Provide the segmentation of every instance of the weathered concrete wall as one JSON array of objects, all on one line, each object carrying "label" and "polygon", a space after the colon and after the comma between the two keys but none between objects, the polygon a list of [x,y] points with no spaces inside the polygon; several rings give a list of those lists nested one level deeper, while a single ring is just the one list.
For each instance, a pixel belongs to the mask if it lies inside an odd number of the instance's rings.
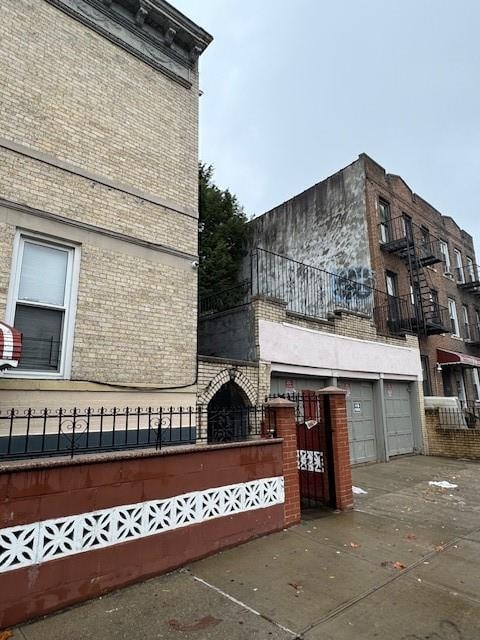
[{"label": "weathered concrete wall", "polygon": [[365,216],[365,188],[363,160],[359,159],[342,170],[252,221],[253,232],[252,247],[261,247],[268,250],[313,266],[330,271],[355,280],[371,284],[371,269],[368,246],[368,237]]}]

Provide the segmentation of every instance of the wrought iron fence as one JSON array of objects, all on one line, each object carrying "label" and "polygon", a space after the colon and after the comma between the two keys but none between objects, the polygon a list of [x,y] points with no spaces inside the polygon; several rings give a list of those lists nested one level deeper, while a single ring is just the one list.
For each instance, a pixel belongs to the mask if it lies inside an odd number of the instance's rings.
[{"label": "wrought iron fence", "polygon": [[460,408],[443,407],[439,408],[439,423],[442,428],[451,428],[464,429],[468,428],[473,429],[480,429],[480,407],[474,403],[469,403],[460,401]]},{"label": "wrought iron fence", "polygon": [[319,318],[326,318],[336,310],[346,310],[372,316],[374,301],[371,273],[358,274],[356,280],[315,267],[258,247],[251,254],[251,267],[252,293],[280,299],[286,302],[288,310],[307,316]]},{"label": "wrought iron fence", "polygon": [[164,447],[203,443],[227,443],[263,437],[273,437],[276,432],[273,413],[265,411],[263,406],[215,408],[199,407],[144,408],[78,409],[39,410],[29,409],[22,412],[15,409],[0,413],[0,460],[28,458],[61,455],[71,456],[113,450],[151,448],[160,449]]},{"label": "wrought iron fence", "polygon": [[306,264],[261,248],[257,248],[251,252],[248,265],[245,269],[245,279],[233,287],[215,292],[200,300],[200,314],[204,316],[208,314],[225,310],[248,302],[254,294],[284,301],[289,311],[308,317],[319,319],[328,319],[334,313],[342,310],[361,314],[367,317],[373,317],[380,332],[389,335],[398,335],[412,330],[410,309],[408,300],[389,295],[374,288],[371,274],[365,271],[357,275],[356,280]]}]

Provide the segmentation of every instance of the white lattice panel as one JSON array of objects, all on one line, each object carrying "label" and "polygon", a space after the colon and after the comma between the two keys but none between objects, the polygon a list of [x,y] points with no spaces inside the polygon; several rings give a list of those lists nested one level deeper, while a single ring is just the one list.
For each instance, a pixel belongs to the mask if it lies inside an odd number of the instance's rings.
[{"label": "white lattice panel", "polygon": [[308,471],[319,473],[323,473],[325,471],[324,464],[324,459],[323,452],[302,450],[297,450],[297,457],[298,469]]},{"label": "white lattice panel", "polygon": [[272,477],[189,493],[161,500],[156,500],[39,522],[0,530],[0,573],[83,552],[116,544],[207,521],[216,518],[284,503],[284,486],[283,477]]}]

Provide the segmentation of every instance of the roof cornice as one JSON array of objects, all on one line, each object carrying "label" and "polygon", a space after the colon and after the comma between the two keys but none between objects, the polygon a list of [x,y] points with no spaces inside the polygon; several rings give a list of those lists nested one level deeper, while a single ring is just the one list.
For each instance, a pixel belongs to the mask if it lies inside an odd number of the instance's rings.
[{"label": "roof cornice", "polygon": [[61,10],[149,65],[187,87],[192,86],[197,60],[212,40],[212,36],[186,17],[164,0],[45,0],[50,4]]}]

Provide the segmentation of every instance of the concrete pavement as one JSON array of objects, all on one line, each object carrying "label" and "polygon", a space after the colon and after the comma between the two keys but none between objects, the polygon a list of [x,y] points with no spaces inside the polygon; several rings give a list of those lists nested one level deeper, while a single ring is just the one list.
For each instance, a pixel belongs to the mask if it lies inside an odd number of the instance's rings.
[{"label": "concrete pavement", "polygon": [[[14,630],[14,639],[29,640],[74,640],[139,638],[149,639],[235,640],[239,639],[370,640],[375,638],[393,640],[478,640],[480,636],[480,467],[479,463],[424,457],[407,457],[385,464],[368,465],[354,469],[354,484],[369,492],[356,498],[356,510],[348,513],[308,512],[300,525],[195,563],[182,570],[145,582]],[[446,480],[459,486],[455,489],[443,489],[430,486],[428,480]]]}]

